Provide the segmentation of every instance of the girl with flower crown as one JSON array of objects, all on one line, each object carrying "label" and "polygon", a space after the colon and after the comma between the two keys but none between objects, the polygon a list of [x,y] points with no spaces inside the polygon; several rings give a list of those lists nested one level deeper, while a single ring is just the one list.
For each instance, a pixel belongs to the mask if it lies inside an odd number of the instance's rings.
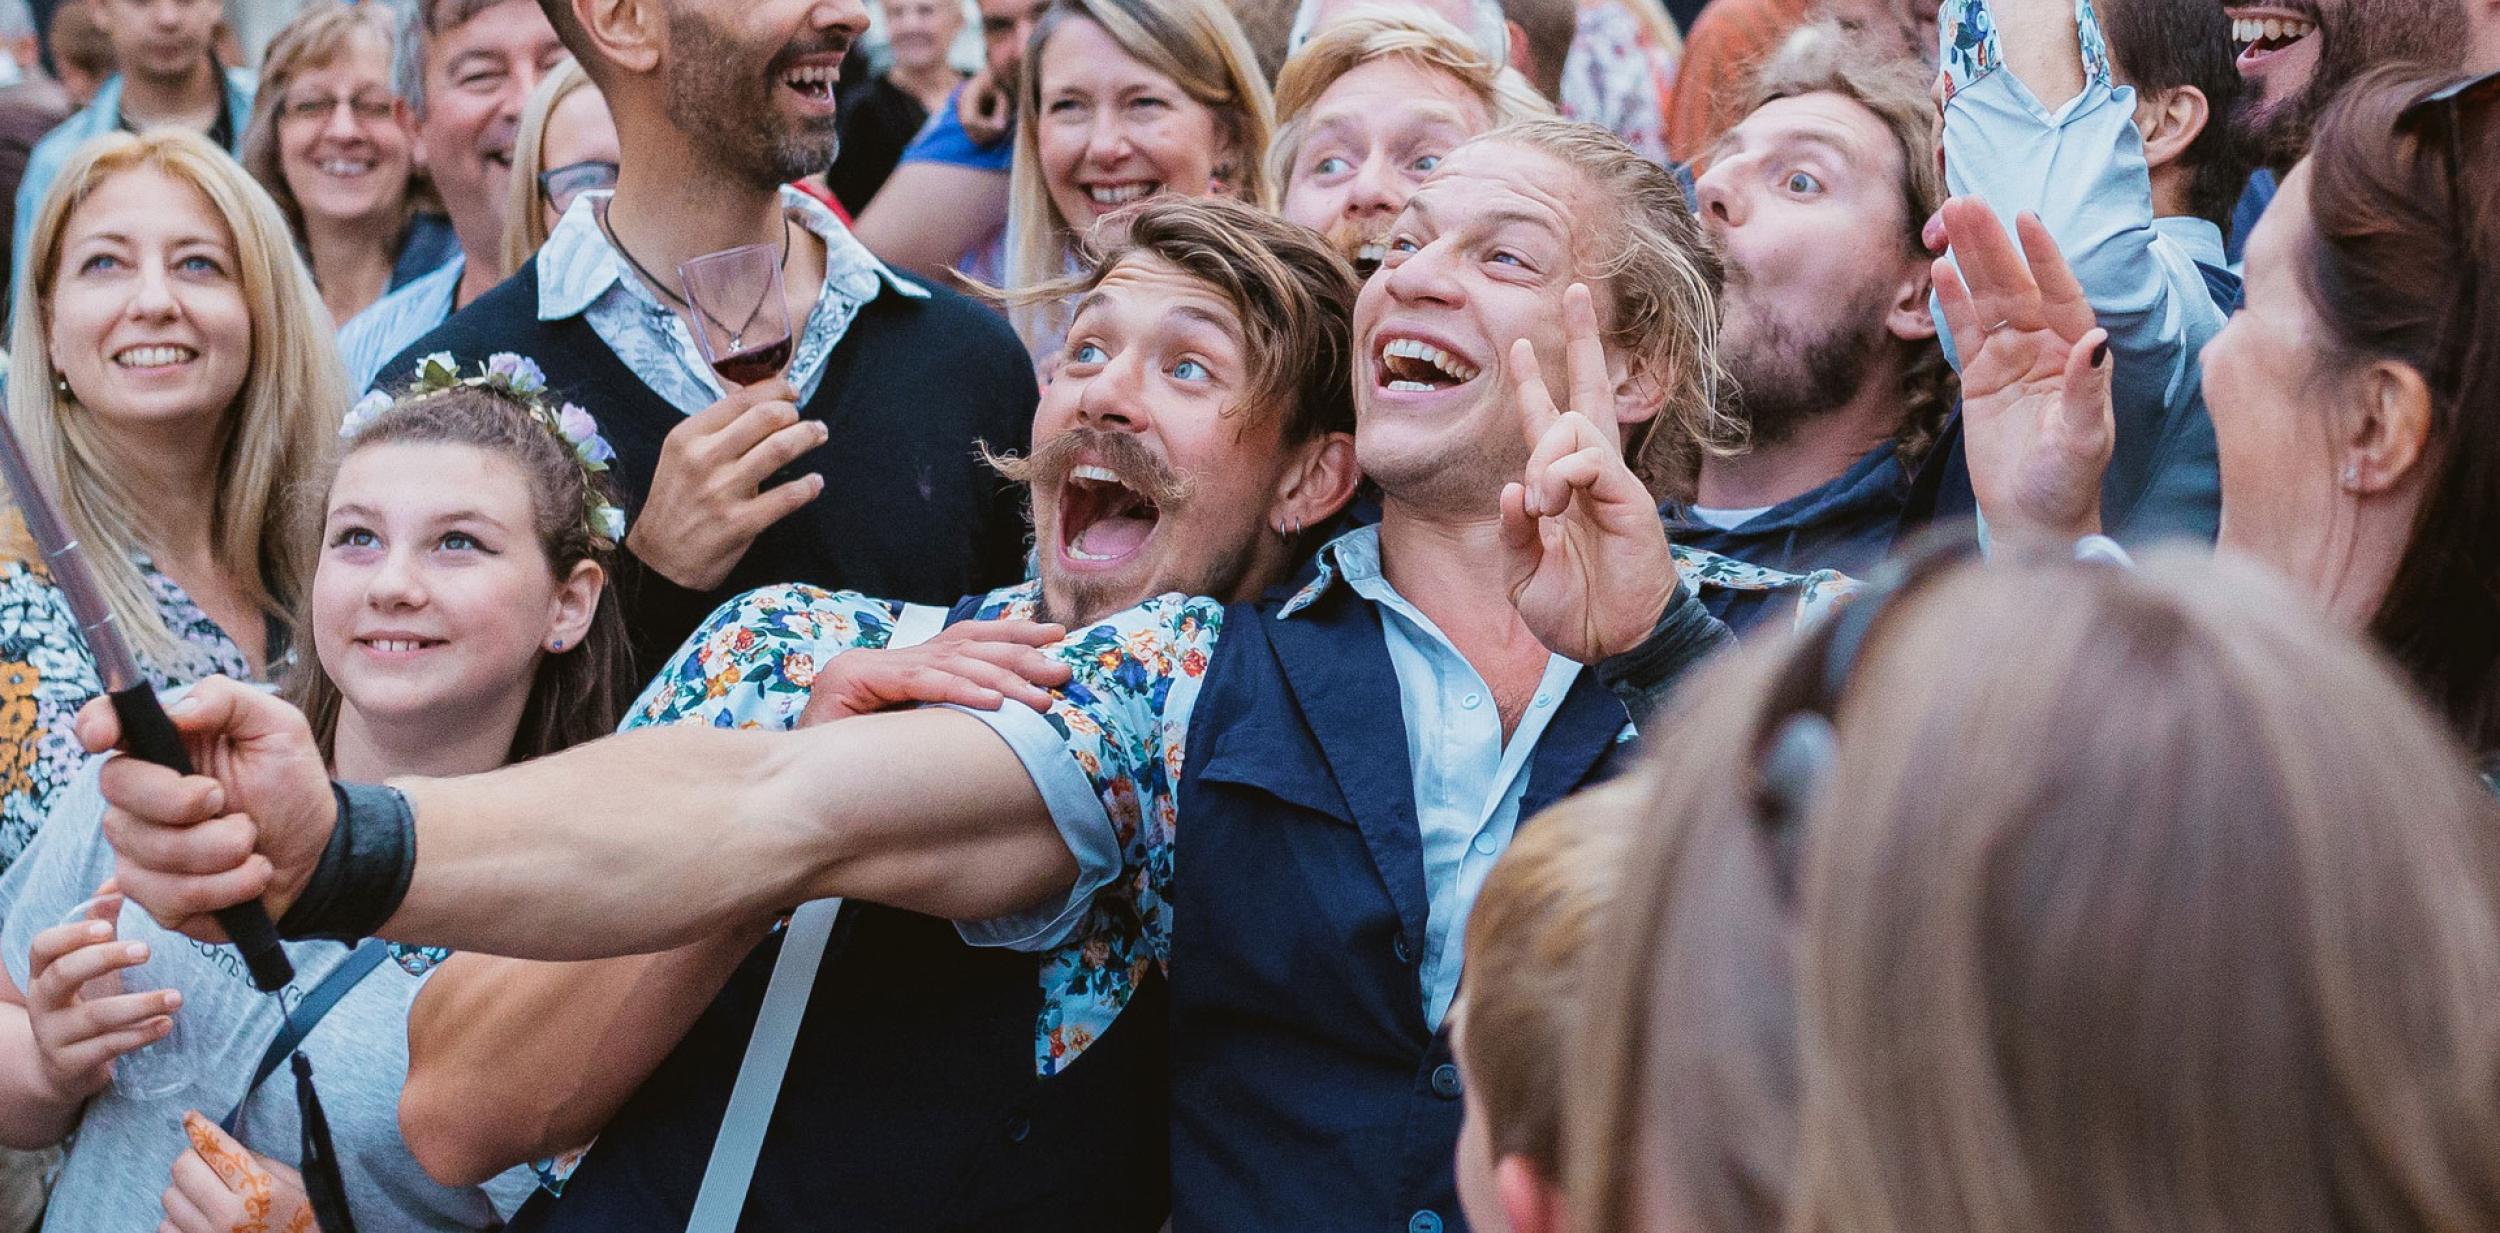
[{"label": "girl with flower crown", "polygon": [[[61,791],[53,818],[0,882],[0,1142],[39,1147],[76,1132],[51,1202],[54,1228],[298,1232],[314,1227],[296,1168],[302,1136],[293,1084],[282,1074],[256,1082],[289,1010],[343,989],[298,1045],[317,1070],[332,1143],[356,1224],[362,1232],[493,1228],[526,1198],[536,1179],[518,1168],[477,1187],[442,1187],[424,1175],[400,1136],[396,1107],[407,1069],[406,1010],[441,952],[370,943],[290,942],[296,985],[274,1000],[253,990],[229,948],[193,944],[98,888],[114,869],[92,766]],[[312,718],[333,773],[354,780],[480,772],[612,731],[625,678],[624,631],[607,580],[622,521],[606,485],[607,447],[579,408],[548,405],[534,364],[503,355],[465,378],[446,360],[422,364],[416,389],[359,403],[344,425],[342,452],[305,544],[311,558],[286,694]],[[179,1089],[156,1094],[113,1080],[118,1058],[162,1043],[178,1026]]]}]

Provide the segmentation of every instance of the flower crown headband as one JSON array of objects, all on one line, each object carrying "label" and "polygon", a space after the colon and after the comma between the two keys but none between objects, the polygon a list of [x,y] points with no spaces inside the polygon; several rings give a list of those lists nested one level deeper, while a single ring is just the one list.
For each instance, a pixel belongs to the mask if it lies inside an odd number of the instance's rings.
[{"label": "flower crown headband", "polygon": [[369,393],[350,410],[341,425],[340,437],[351,440],[399,403],[465,386],[495,390],[525,407],[534,421],[565,444],[582,472],[581,489],[587,526],[602,548],[613,549],[625,539],[626,523],[624,512],[603,493],[593,476],[608,471],[615,452],[598,432],[595,420],[586,410],[570,402],[551,406],[545,397],[546,383],[542,369],[531,359],[508,351],[490,355],[476,375],[462,378],[452,355],[438,351],[418,361],[414,383],[397,397],[380,389]]}]

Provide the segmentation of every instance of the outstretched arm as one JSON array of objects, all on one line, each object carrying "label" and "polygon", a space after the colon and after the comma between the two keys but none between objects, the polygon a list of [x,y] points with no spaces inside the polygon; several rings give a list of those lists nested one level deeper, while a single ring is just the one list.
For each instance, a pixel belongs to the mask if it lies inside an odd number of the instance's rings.
[{"label": "outstretched arm", "polygon": [[[532,958],[575,959],[647,952],[690,943],[731,921],[760,918],[810,898],[855,897],[958,920],[1004,916],[1042,903],[1073,885],[1078,869],[1021,761],[982,721],[957,711],[927,710],[874,715],[788,734],[677,728],[635,731],[484,775],[404,782],[419,856],[405,894],[371,932],[406,942]],[[186,777],[126,758],[104,768],[108,834],[119,852],[122,888],[169,926],[214,938],[213,909],[257,897],[282,916],[305,888],[331,838],[339,813],[302,716],[281,702],[226,680],[198,685],[173,714],[206,775]],[[120,735],[109,708],[91,707],[81,718],[81,736],[94,749],[109,748]]]}]

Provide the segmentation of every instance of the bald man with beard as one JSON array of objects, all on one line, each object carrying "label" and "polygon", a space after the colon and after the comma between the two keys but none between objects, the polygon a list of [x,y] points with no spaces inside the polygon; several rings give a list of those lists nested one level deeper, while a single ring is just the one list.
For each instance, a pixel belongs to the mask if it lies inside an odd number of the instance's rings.
[{"label": "bald man with beard", "polygon": [[2226,5],[2240,52],[2238,66],[2248,87],[2233,115],[2234,129],[2269,169],[2283,175],[2306,154],[2315,122],[2328,102],[2364,70],[2391,62],[2410,61],[2440,67],[2457,67],[2471,40],[2473,58],[2488,67],[2500,62],[2500,14],[2489,0],[2268,0],[2264,3]]}]

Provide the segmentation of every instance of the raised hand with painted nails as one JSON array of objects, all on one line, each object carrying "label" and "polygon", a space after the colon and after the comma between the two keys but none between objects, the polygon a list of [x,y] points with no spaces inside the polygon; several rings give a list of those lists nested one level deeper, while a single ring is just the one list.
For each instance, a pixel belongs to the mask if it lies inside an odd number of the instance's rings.
[{"label": "raised hand with painted nails", "polygon": [[1533,450],[1521,481],[1505,485],[1501,498],[1504,562],[1510,598],[1528,627],[1549,650],[1582,663],[1593,663],[1636,646],[1650,633],[1672,597],[1678,579],[1665,530],[1653,499],[1624,458],[1615,378],[1611,375],[1591,294],[1583,283],[1565,290],[1568,409],[1557,408],[1532,345],[1525,338],[1514,343],[1508,361],[1522,427]]},{"label": "raised hand with painted nails", "polygon": [[170,1183],[161,1195],[165,1218],[157,1233],[317,1233],[318,1229],[300,1175],[292,1167],[250,1151],[196,1111],[185,1112],[182,1123],[192,1146],[174,1159]]},{"label": "raised hand with painted nails", "polygon": [[1983,200],[1960,197],[1945,204],[1943,218],[1952,260],[1938,259],[1933,268],[1937,296],[1960,359],[1966,451],[1974,495],[1993,536],[2002,539],[2079,539],[2102,530],[2101,485],[2115,442],[2108,332],[2096,326],[2094,311],[2052,237],[2035,215],[2018,216],[2019,248]]}]

